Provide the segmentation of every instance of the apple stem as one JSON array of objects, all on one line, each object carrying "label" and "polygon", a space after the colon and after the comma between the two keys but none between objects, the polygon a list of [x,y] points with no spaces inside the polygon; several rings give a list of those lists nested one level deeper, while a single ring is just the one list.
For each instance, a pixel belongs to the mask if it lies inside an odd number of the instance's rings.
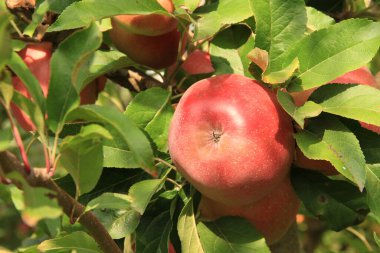
[{"label": "apple stem", "polygon": [[24,164],[24,168],[27,174],[30,174],[31,170],[31,168],[23,143],[20,133],[18,129],[10,112],[9,108],[1,98],[0,101],[0,102],[5,109],[7,115],[10,123],[14,138],[19,149],[22,160]]}]

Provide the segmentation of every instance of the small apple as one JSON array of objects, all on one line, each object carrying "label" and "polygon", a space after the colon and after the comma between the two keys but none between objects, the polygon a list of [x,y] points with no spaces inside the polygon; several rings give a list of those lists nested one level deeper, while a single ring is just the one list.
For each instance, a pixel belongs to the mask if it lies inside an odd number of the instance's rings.
[{"label": "small apple", "polygon": [[294,222],[295,222],[297,213],[300,206],[300,202],[291,185],[289,178],[285,178],[281,184],[266,196],[256,202],[247,205],[239,206],[229,206],[212,200],[204,196],[202,196],[199,209],[200,209],[201,217],[206,220],[215,220],[224,216],[238,216],[246,219],[264,236],[269,246],[282,238]]},{"label": "small apple", "polygon": [[[52,56],[52,44],[48,42],[29,44],[22,50],[19,53],[20,56],[26,64],[29,69],[38,81],[41,87],[43,93],[45,97],[47,96],[49,84],[50,76],[50,60]],[[12,103],[11,106],[12,113],[22,128],[26,131],[35,131],[36,127],[26,113],[25,113],[16,105]],[[14,89],[26,97],[30,99],[30,95],[26,87],[21,80],[21,79],[16,76],[15,75],[12,79]]]},{"label": "small apple", "polygon": [[206,52],[204,52],[198,49],[196,49],[196,50],[189,54],[189,55],[186,59],[181,66],[184,71],[189,75],[205,74],[214,72],[215,70],[212,65],[211,60],[210,54]]},{"label": "small apple", "polygon": [[89,84],[81,91],[80,96],[80,103],[81,105],[90,104],[94,104],[96,101],[100,92],[104,90],[107,79],[105,76],[101,76],[96,79]]},{"label": "small apple", "polygon": [[330,176],[339,174],[339,173],[331,163],[327,161],[323,160],[315,160],[307,158],[298,147],[296,147],[294,164],[298,167],[313,170],[318,171],[324,174],[325,175]]},{"label": "small apple", "polygon": [[[31,72],[37,79],[41,87],[44,96],[47,97],[50,78],[50,62],[52,55],[52,44],[49,42],[40,42],[42,43],[29,44],[22,50],[18,53],[24,61]],[[95,102],[98,94],[104,87],[106,81],[106,77],[99,77],[85,87],[80,95],[81,104],[89,104]],[[36,131],[36,127],[27,114],[22,111],[18,106],[13,103],[11,105],[12,114],[23,129],[28,132]],[[31,97],[26,87],[19,77],[15,76],[12,79],[14,89],[26,97],[31,99]]]},{"label": "small apple", "polygon": [[293,129],[290,117],[283,110],[277,101],[274,93],[257,82],[241,75],[233,74],[226,74],[202,80],[192,85],[185,93],[177,105],[171,124],[169,132],[169,149],[171,157],[179,172],[204,195],[213,200],[230,205],[237,205],[248,204],[265,196],[281,183],[288,173],[293,157],[294,148]]},{"label": "small apple", "polygon": [[[155,36],[161,35],[169,32],[173,30],[177,27],[177,20],[172,17],[160,14],[150,14],[146,15],[122,15],[116,16],[112,18],[115,23],[120,26],[125,30],[136,35]],[[174,6],[171,0],[156,0],[160,5],[170,13],[174,13]]]},{"label": "small apple", "polygon": [[[110,37],[116,48],[125,53],[133,60],[138,63],[155,69],[159,69],[167,67],[173,64],[177,58],[180,39],[180,34],[177,28],[177,22],[175,18],[159,14],[151,14],[147,15],[121,15],[111,18],[112,28],[109,32]],[[170,12],[174,12],[174,6],[171,0],[160,0],[159,2],[164,8]]]}]

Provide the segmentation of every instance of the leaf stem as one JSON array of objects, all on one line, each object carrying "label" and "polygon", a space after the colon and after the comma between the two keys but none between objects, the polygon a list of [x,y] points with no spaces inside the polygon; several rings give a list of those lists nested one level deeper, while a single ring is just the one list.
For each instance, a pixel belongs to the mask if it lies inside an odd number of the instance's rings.
[{"label": "leaf stem", "polygon": [[160,158],[156,157],[153,159],[159,163],[161,163],[176,171],[177,171],[177,168],[171,164]]}]

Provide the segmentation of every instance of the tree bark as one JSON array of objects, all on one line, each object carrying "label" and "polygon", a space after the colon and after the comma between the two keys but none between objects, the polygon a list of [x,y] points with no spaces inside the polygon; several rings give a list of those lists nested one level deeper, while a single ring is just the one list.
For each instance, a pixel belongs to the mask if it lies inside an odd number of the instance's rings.
[{"label": "tree bark", "polygon": [[[0,174],[7,174],[13,171],[18,171],[32,187],[42,187],[56,192],[56,197],[60,206],[62,207],[65,214],[75,220],[79,219],[79,223],[83,225],[87,229],[89,234],[93,237],[102,251],[106,253],[121,253],[121,250],[114,241],[95,215],[91,212],[87,212],[83,214],[85,207],[78,202],[62,189],[46,174],[45,170],[34,170],[28,175],[25,171],[23,166],[16,157],[16,156],[7,151],[0,153]],[[12,182],[19,186],[21,185],[17,182]]]}]

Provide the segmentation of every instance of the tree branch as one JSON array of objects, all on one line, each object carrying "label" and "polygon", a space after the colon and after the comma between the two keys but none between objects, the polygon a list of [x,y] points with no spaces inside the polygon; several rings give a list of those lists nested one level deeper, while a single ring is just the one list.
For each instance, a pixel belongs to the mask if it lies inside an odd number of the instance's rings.
[{"label": "tree branch", "polygon": [[131,67],[132,68],[125,69],[121,69],[113,72],[107,73],[106,77],[110,79],[114,82],[130,90],[133,90],[139,92],[147,89],[153,87],[162,87],[163,85],[162,83],[150,76],[139,70],[135,68]]},{"label": "tree branch", "polygon": [[[70,217],[71,216],[75,219],[79,217],[79,223],[83,225],[87,229],[89,233],[95,240],[100,248],[106,253],[120,253],[122,252],[115,242],[113,240],[107,231],[97,218],[92,212],[87,212],[83,214],[85,207],[78,202],[62,189],[48,176],[44,170],[35,170],[29,175],[25,172],[24,167],[12,153],[7,151],[3,152],[0,152],[0,169],[5,175],[13,171],[18,171],[32,187],[42,187],[53,191],[57,193],[57,199],[59,204],[63,209],[64,213]],[[16,182],[12,182],[18,185],[21,185]]]}]

